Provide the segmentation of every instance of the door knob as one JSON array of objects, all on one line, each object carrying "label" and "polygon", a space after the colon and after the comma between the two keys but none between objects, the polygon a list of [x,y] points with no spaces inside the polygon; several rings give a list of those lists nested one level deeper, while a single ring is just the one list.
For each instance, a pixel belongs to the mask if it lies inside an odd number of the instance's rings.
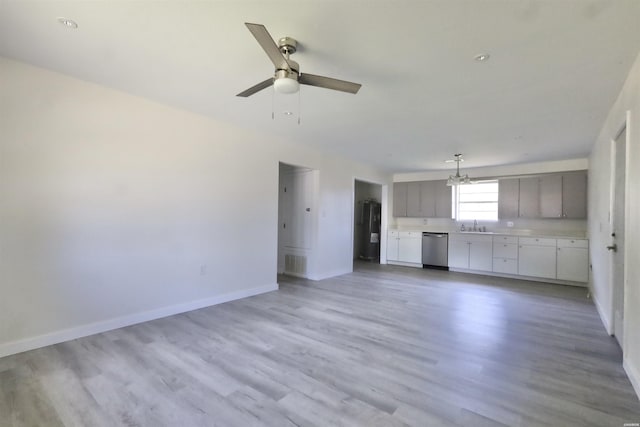
[{"label": "door knob", "polygon": [[613,245],[605,247],[610,251],[617,252],[617,244],[613,244]]}]

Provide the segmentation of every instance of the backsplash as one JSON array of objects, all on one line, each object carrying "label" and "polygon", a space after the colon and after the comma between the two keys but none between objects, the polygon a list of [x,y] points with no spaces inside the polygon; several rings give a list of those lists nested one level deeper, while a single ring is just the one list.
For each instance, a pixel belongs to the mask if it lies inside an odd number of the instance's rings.
[{"label": "backsplash", "polygon": [[[485,221],[478,221],[478,227],[486,227],[486,231],[505,233],[522,231],[525,232],[542,232],[546,234],[557,232],[559,234],[566,235],[585,236],[587,231],[587,220],[547,219],[515,219],[513,220]],[[426,230],[443,231],[459,231],[463,223],[468,231],[473,227],[473,221],[455,221],[451,219],[435,218],[392,218],[389,222],[389,228]],[[513,227],[509,227],[509,222],[513,222]]]}]

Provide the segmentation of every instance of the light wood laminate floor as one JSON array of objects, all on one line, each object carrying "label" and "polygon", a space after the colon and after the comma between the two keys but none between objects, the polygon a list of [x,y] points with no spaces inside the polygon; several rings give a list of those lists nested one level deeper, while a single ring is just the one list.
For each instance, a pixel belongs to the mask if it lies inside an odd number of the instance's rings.
[{"label": "light wood laminate floor", "polygon": [[640,421],[640,404],[621,366],[621,353],[614,339],[607,335],[585,289],[437,271],[357,263],[355,273],[318,282],[281,277],[279,291],[153,321],[0,359],[0,426],[334,426],[617,426]]}]

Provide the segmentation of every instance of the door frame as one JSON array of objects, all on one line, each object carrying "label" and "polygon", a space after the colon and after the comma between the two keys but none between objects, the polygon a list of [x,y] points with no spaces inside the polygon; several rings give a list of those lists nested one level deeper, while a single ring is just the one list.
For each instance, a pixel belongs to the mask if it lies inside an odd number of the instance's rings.
[{"label": "door frame", "polygon": [[[388,214],[387,210],[388,198],[388,192],[389,184],[373,181],[369,179],[353,176],[351,183],[352,187],[351,192],[352,199],[351,204],[350,228],[351,228],[351,240],[350,254],[353,254],[354,248],[355,230],[355,226],[354,222],[356,198],[355,191],[355,180],[381,186],[381,212],[380,235],[380,264],[387,264],[387,234]],[[351,270],[353,273],[353,259],[351,262]]]},{"label": "door frame", "polygon": [[278,163],[278,179],[277,183],[278,189],[277,239],[277,274],[284,274],[284,258],[286,250],[281,239],[281,207],[281,197],[280,186],[283,173],[283,166],[287,168],[292,168],[285,174],[309,173],[311,190],[310,201],[310,220],[306,225],[306,229],[309,233],[309,248],[293,248],[288,252],[306,256],[307,260],[307,269],[305,274],[300,277],[309,278],[315,275],[317,263],[317,245],[318,223],[319,189],[319,170],[310,167],[279,160]]},{"label": "door frame", "polygon": [[[609,212],[609,234],[608,238],[611,239],[614,225],[614,214],[616,198],[615,196],[616,188],[616,168],[617,140],[623,131],[625,131],[625,151],[624,155],[625,171],[624,189],[625,201],[623,209],[624,215],[624,225],[625,235],[629,225],[629,204],[628,200],[629,192],[629,153],[630,143],[629,139],[631,118],[631,112],[627,110],[624,119],[611,140],[610,151],[610,189]],[[613,258],[614,256],[613,252],[608,252],[610,293],[609,291],[610,309],[610,314],[609,318],[611,327],[609,332],[612,337],[615,331],[615,293],[614,272],[615,266]],[[624,355],[627,341],[628,329],[625,313],[628,312],[628,298],[624,298],[623,309],[623,323],[622,350]],[[622,289],[623,295],[627,295],[628,275],[626,266],[628,265],[628,255],[625,243],[623,264],[625,265],[623,276],[623,285]],[[626,243],[626,234],[624,240]]]}]

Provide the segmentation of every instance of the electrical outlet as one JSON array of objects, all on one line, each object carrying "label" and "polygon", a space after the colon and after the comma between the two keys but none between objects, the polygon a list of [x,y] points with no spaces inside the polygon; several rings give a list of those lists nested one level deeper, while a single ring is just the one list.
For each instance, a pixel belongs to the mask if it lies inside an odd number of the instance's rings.
[{"label": "electrical outlet", "polygon": [[207,270],[207,266],[206,264],[202,264],[200,267],[200,275],[206,275]]},{"label": "electrical outlet", "polygon": [[507,227],[514,227],[514,222],[510,221],[507,222]]},{"label": "electrical outlet", "polygon": [[428,220],[429,219],[425,218],[423,220],[423,225],[428,225]]}]

